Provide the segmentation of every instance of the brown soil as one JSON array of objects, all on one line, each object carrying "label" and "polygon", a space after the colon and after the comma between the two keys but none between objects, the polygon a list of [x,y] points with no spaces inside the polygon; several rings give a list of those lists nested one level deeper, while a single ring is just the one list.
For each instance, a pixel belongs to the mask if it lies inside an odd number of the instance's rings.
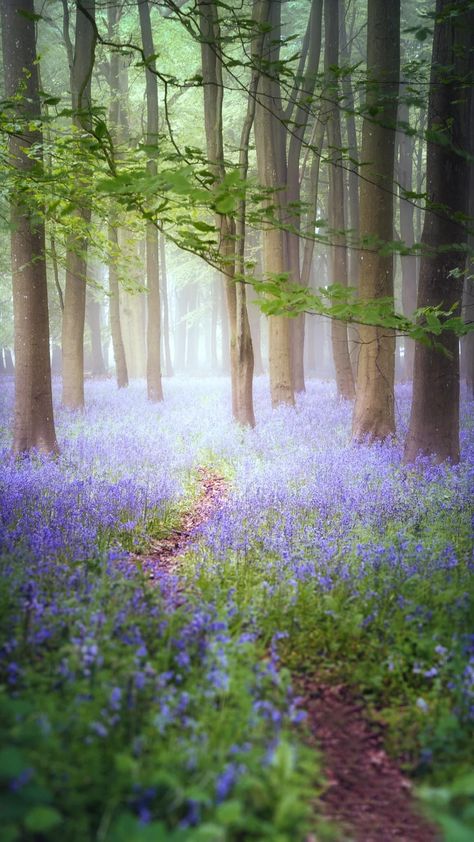
[{"label": "brown soil", "polygon": [[206,522],[227,496],[227,484],[224,478],[210,469],[199,467],[197,471],[201,488],[201,492],[192,509],[184,515],[178,528],[174,530],[165,538],[151,542],[146,555],[137,557],[143,569],[151,580],[164,573],[176,573],[179,568],[182,557],[191,544],[195,530]]},{"label": "brown soil", "polygon": [[411,784],[383,749],[382,737],[364,716],[363,705],[355,699],[347,687],[319,684],[315,678],[296,676],[294,680],[297,692],[304,698],[301,707],[307,711],[312,742],[322,751],[328,786],[321,800],[326,816],[348,830],[341,838],[360,842],[432,842],[441,838],[436,831],[416,810],[416,804],[411,792]]}]

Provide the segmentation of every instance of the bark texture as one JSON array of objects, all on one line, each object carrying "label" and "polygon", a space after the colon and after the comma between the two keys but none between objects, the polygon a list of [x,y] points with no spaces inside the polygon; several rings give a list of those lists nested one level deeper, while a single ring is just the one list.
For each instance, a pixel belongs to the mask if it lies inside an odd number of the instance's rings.
[{"label": "bark texture", "polygon": [[[67,409],[82,409],[84,405],[84,334],[86,298],[87,240],[84,235],[71,234],[68,240],[66,259],[66,273],[62,333],[62,348],[63,358],[62,373],[63,383],[62,402]],[[90,125],[91,93],[91,79],[95,55],[96,33],[89,18],[77,6],[74,50],[70,70],[70,79],[73,116],[73,123],[78,133],[89,130]],[[86,194],[88,183],[88,178],[85,172],[83,179],[84,196],[82,205],[74,213],[81,221],[83,231],[90,222],[91,216],[90,204]],[[95,13],[95,0],[84,0],[84,7],[93,19]]]},{"label": "bark texture", "polygon": [[[118,389],[127,387],[129,383],[127,363],[121,325],[120,308],[120,288],[117,269],[118,251],[118,230],[112,215],[108,227],[109,255],[109,320],[112,342],[117,385]],[[121,130],[123,105],[120,93],[120,58],[118,52],[112,52],[109,63],[109,83],[111,98],[109,110],[109,117],[110,129],[116,144],[121,138]],[[109,6],[107,11],[108,15],[108,39],[113,40],[120,15],[120,10],[116,7]]]},{"label": "bark texture", "polygon": [[[15,376],[15,405],[12,449],[14,453],[24,453],[34,449],[47,453],[58,452],[53,415],[51,384],[48,308],[44,224],[41,220],[41,209],[27,199],[21,202],[17,194],[12,196],[11,211],[11,242],[14,324]],[[24,94],[17,106],[20,118],[35,120],[40,113],[36,56],[33,0],[23,0],[19,3],[12,0],[4,0],[1,6],[4,77],[6,95],[13,98],[24,85]],[[42,132],[26,130],[9,138],[10,165],[26,180],[30,172],[43,166],[37,152],[42,148]],[[36,161],[28,156],[28,151],[34,145]]]},{"label": "bark texture", "polygon": [[[404,198],[404,191],[413,191],[413,162],[415,150],[414,140],[411,134],[404,130],[404,126],[409,127],[409,110],[407,104],[401,100],[399,108],[399,121],[401,125],[398,135],[398,160],[397,177],[400,195],[400,239],[405,246],[411,248],[415,242],[414,219],[414,203]],[[404,314],[410,316],[416,308],[417,292],[418,258],[413,254],[401,255],[402,285],[402,304]],[[411,380],[413,375],[414,347],[414,341],[406,337],[404,343],[403,380]],[[405,97],[405,85],[401,85],[401,95]]]},{"label": "bark texture", "polygon": [[[330,255],[330,282],[348,287],[348,273],[344,192],[344,184],[341,154],[342,145],[339,100],[340,93],[336,74],[333,69],[339,65],[339,24],[338,5],[325,0],[325,72],[327,81],[329,104],[327,131],[330,163],[329,168],[329,183],[328,218],[332,244]],[[355,397],[354,381],[349,351],[347,323],[335,320],[332,323],[331,337],[336,377],[337,394],[341,398],[351,400]]]},{"label": "bark texture", "polygon": [[[158,230],[152,222],[148,220],[146,228],[146,262],[148,297],[147,302],[147,389],[148,399],[153,402],[161,401],[163,397],[161,378],[161,310],[159,275],[159,255]],[[147,126],[146,139],[148,146],[158,146],[159,115],[158,110],[158,92],[155,62],[153,58],[155,52],[150,17],[150,10],[148,0],[138,0],[139,15],[144,56],[147,61],[146,77]],[[152,179],[157,173],[157,152],[148,160],[147,171]]]},{"label": "bark texture", "polygon": [[[255,117],[255,137],[259,182],[271,192],[266,205],[275,208],[279,223],[284,221],[286,200],[284,188],[287,184],[286,141],[278,77],[262,71],[259,81]],[[273,406],[284,404],[294,405],[294,396],[291,357],[291,335],[290,320],[283,316],[270,316],[268,320],[269,340],[269,368],[271,401]],[[286,233],[269,221],[263,229],[263,262],[266,275],[280,275],[286,272],[288,265],[288,251]],[[271,28],[266,32],[263,49],[263,59],[269,68],[277,60],[280,29],[280,4],[275,0],[261,0],[257,4],[259,22],[267,21]]]},{"label": "bark texture", "polygon": [[[109,261],[108,271],[109,275],[109,320],[115,365],[117,386],[119,389],[127,387],[129,383],[127,365],[121,327],[120,312],[120,299],[118,275],[115,261],[116,257],[113,256]],[[112,246],[112,250],[116,256],[118,245],[118,237],[116,227],[110,223],[108,233],[109,244]]]},{"label": "bark texture", "polygon": [[[244,214],[240,208],[238,237],[240,246],[236,248],[236,231],[234,219],[225,214],[216,214],[216,223],[219,233],[219,251],[224,265],[223,274],[225,283],[228,318],[229,322],[232,410],[234,419],[243,425],[254,426],[255,422],[253,408],[253,351],[246,302],[245,286],[235,274],[243,271],[243,254],[245,230],[243,224]],[[217,4],[212,0],[199,0],[202,70],[204,85],[204,108],[207,154],[216,185],[224,179],[226,171],[224,162],[222,108],[223,102],[222,67],[220,55],[220,33]],[[252,107],[247,109],[241,144],[246,156],[248,148],[248,136],[253,120]],[[240,169],[245,168],[241,151]]]},{"label": "bark texture", "polygon": [[[462,221],[469,209],[469,159],[465,152],[472,153],[471,103],[474,80],[474,12],[463,2],[457,3],[459,14],[454,18],[448,13],[454,4],[445,0],[437,0],[428,111],[427,184],[428,203],[422,235],[424,250],[421,261],[417,303],[419,307],[442,304],[445,309],[455,306],[459,313],[462,298],[464,251],[467,235],[466,225]],[[420,454],[432,455],[438,461],[459,461],[459,340],[453,333],[442,333],[437,339],[447,353],[442,353],[438,348],[417,344],[415,350],[413,396],[409,428],[405,448],[405,461],[412,462]]]},{"label": "bark texture", "polygon": [[[291,278],[294,283],[301,283],[300,264],[300,211],[301,193],[300,160],[304,137],[310,111],[309,104],[314,93],[321,52],[322,22],[322,14],[323,4],[322,0],[312,0],[306,33],[307,51],[306,62],[301,62],[303,71],[302,80],[297,85],[293,96],[290,100],[288,112],[284,117],[291,116],[292,121],[287,156],[287,199],[289,207],[293,207],[297,210],[289,215],[289,221],[295,233],[288,233],[288,259]],[[305,315],[301,314],[291,320],[291,352],[293,385],[296,393],[305,392],[304,361],[305,327]]]},{"label": "bark texture", "polygon": [[[360,189],[360,235],[361,239],[359,292],[362,300],[393,297],[393,256],[381,254],[381,248],[393,239],[393,191],[395,132],[400,59],[400,1],[394,0],[388,6],[384,0],[368,0],[367,61],[367,75],[366,115],[363,122],[361,158],[362,162],[362,179]],[[353,426],[354,440],[382,440],[395,433],[394,402],[394,370],[395,338],[388,329],[362,325],[359,332],[361,345],[359,354]]]}]

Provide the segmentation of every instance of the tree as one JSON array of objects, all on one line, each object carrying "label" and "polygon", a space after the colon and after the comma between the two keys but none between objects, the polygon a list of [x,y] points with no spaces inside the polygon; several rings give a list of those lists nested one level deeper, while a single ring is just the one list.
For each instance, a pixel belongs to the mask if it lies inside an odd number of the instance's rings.
[{"label": "tree", "polygon": [[[393,190],[395,135],[400,59],[400,1],[394,0],[388,4],[382,0],[368,0],[367,55],[367,90],[362,134],[360,204],[360,236],[361,240],[359,293],[362,300],[393,297],[393,256],[387,246],[393,239]],[[392,330],[363,324],[359,330],[360,343],[353,425],[354,440],[382,440],[395,432],[394,403],[394,363],[395,339]]]},{"label": "tree", "polygon": [[[129,384],[128,372],[120,318],[120,289],[116,264],[118,255],[118,234],[112,206],[108,225],[109,257],[108,265],[109,281],[109,317],[117,384],[117,388],[126,388]],[[118,134],[123,106],[121,102],[119,78],[120,74],[120,57],[117,51],[113,51],[108,66],[108,79],[110,90],[109,121],[109,130],[113,138]],[[109,6],[107,10],[108,22],[108,39],[112,40],[121,10],[117,7]]]},{"label": "tree", "polygon": [[[243,269],[245,208],[241,204],[238,222],[238,239],[236,247],[236,228],[234,219],[217,203],[216,221],[219,234],[219,250],[225,279],[227,308],[229,323],[232,397],[232,409],[234,418],[241,424],[254,426],[252,387],[254,360],[246,302],[245,285],[236,274],[243,275]],[[215,0],[198,0],[204,98],[204,111],[207,154],[216,186],[223,183],[226,176],[226,170],[224,157],[222,105],[223,99],[222,64],[220,50],[220,30],[217,7]],[[246,177],[249,134],[252,126],[254,113],[254,94],[249,99],[240,145],[240,176]],[[254,72],[252,79],[255,85],[257,77]]]},{"label": "tree", "polygon": [[[332,4],[325,0],[325,73],[328,81],[330,102],[327,121],[328,151],[330,160],[329,171],[328,219],[332,242],[330,251],[331,265],[331,283],[337,283],[347,287],[348,283],[345,212],[343,171],[341,164],[342,147],[338,82],[336,69],[339,63],[339,23],[338,4]],[[335,318],[332,323],[332,344],[338,396],[352,400],[355,395],[353,374],[349,352],[347,324]]]},{"label": "tree", "polygon": [[[473,150],[471,101],[474,82],[474,13],[471,2],[437,0],[428,106],[427,157],[427,203],[422,238],[422,252],[417,303],[419,307],[442,305],[443,310],[460,312],[462,296],[465,253],[468,231],[470,156]],[[459,435],[459,339],[453,334],[444,332],[437,337],[436,328],[432,337],[436,344],[417,344],[415,350],[413,396],[408,434],[405,446],[405,461],[412,462],[420,453],[433,455],[438,462],[447,459],[457,462],[460,456]]]},{"label": "tree", "polygon": [[[13,440],[13,453],[22,453],[35,449],[47,453],[58,452],[53,416],[50,359],[47,285],[45,255],[45,237],[42,208],[36,205],[24,184],[11,192],[11,246],[15,341],[15,406]],[[1,4],[3,59],[6,97],[14,98],[13,113],[22,125],[21,132],[11,132],[9,146],[10,162],[19,179],[41,176],[42,164],[42,133],[38,126],[40,106],[35,39],[34,10],[33,0],[24,0],[20,3],[8,0]]]},{"label": "tree", "polygon": [[[73,214],[78,224],[79,233],[73,231],[69,237],[67,250],[62,337],[63,368],[62,372],[63,382],[62,402],[67,409],[81,409],[84,405],[84,333],[86,302],[87,238],[84,232],[91,220],[91,209],[88,197],[84,195],[81,206],[77,207]],[[78,3],[77,7],[74,50],[69,39],[67,0],[63,0],[65,20],[64,29],[70,64],[70,79],[73,115],[73,124],[78,134],[90,131],[91,121],[91,79],[95,56],[96,31],[92,23],[95,11],[95,0],[84,0],[85,15]],[[88,176],[86,172],[81,179],[83,188],[87,187]]]},{"label": "tree", "polygon": [[[300,66],[297,71],[294,87],[291,92],[289,102],[284,114],[285,125],[292,128],[288,133],[287,154],[287,197],[288,209],[295,208],[296,212],[289,211],[289,221],[293,229],[287,236],[288,265],[293,283],[301,283],[300,264],[301,240],[300,236],[301,194],[300,160],[317,77],[321,50],[323,0],[312,0],[305,37],[303,42],[300,60]],[[304,314],[300,314],[291,322],[291,354],[293,386],[296,393],[305,391],[304,364],[305,320]]]},{"label": "tree", "polygon": [[[260,0],[257,5],[258,12],[256,18],[265,29],[263,48],[263,67],[258,86],[255,119],[255,137],[259,182],[270,192],[266,203],[269,208],[274,208],[279,224],[284,222],[286,199],[284,189],[287,183],[286,144],[286,132],[283,120],[280,85],[277,73],[279,54],[281,19],[281,5],[275,0]],[[284,403],[294,405],[294,394],[291,362],[290,321],[284,315],[269,316],[269,368],[271,399],[273,407]],[[264,270],[267,276],[285,274],[288,265],[286,236],[284,229],[270,220],[263,227],[263,258]]]},{"label": "tree", "polygon": [[[160,298],[158,230],[152,221],[146,223],[146,269],[148,293],[147,302],[147,387],[148,399],[154,402],[161,401],[163,397],[161,378],[161,308]],[[158,89],[154,53],[155,53],[148,0],[138,0],[138,7],[145,65],[146,81],[147,124],[146,143],[151,148],[156,148],[156,152],[148,159],[147,170],[152,179],[157,173],[157,152],[159,121],[158,104]]]}]

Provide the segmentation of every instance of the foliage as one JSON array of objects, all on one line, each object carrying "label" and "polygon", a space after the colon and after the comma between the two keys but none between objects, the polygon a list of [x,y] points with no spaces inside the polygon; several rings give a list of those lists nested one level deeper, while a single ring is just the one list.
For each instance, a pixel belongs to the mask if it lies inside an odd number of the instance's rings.
[{"label": "foliage", "polygon": [[[312,820],[306,809],[321,775],[289,724],[302,716],[289,687],[288,666],[314,670],[329,680],[352,682],[364,693],[374,715],[386,724],[389,747],[438,788],[468,770],[471,762],[473,688],[471,534],[469,509],[472,474],[472,414],[466,404],[462,437],[464,458],[459,466],[436,466],[422,459],[416,467],[403,467],[397,441],[371,448],[349,444],[349,406],[337,402],[330,386],[313,384],[296,409],[270,410],[263,381],[257,389],[258,428],[244,431],[232,424],[222,399],[224,384],[207,380],[205,389],[193,383],[170,383],[165,406],[148,405],[139,385],[115,394],[109,383],[90,384],[86,416],[60,414],[59,433],[63,455],[56,460],[34,458],[6,464],[8,485],[3,488],[2,670],[0,775],[5,783],[2,805],[10,838],[89,838],[97,833],[107,840],[187,839],[303,839]],[[176,525],[176,504],[195,493],[191,467],[204,461],[225,467],[233,489],[222,506],[198,533],[184,569],[187,598],[173,575],[155,572],[153,588],[123,555],[118,542],[143,541],[143,532]],[[402,432],[408,408],[407,390],[398,393]],[[469,803],[463,795],[462,808],[469,823]],[[318,838],[331,833],[318,822]],[[453,807],[461,803],[453,790]]]},{"label": "foliage", "polygon": [[[0,753],[1,805],[5,839],[65,838],[146,839],[240,839],[243,831],[248,839],[303,839],[310,824],[309,789],[320,778],[314,759],[287,734],[291,720],[298,718],[287,678],[261,644],[233,630],[235,606],[231,598],[225,608],[199,598],[184,600],[176,576],[155,570],[154,587],[119,547],[143,540],[143,526],[149,535],[177,523],[171,504],[181,490],[176,476],[185,478],[201,447],[208,448],[206,429],[196,431],[195,405],[184,411],[179,393],[165,412],[149,405],[139,392],[114,395],[108,384],[103,384],[89,403],[88,417],[63,415],[58,433],[69,455],[50,460],[37,457],[8,463],[3,490],[2,581],[0,592],[0,717],[4,750]],[[129,426],[138,400],[142,402],[141,430]],[[193,481],[187,488],[188,506],[194,493]],[[161,471],[157,471],[154,455],[161,452]],[[173,434],[166,448],[167,430]]]}]

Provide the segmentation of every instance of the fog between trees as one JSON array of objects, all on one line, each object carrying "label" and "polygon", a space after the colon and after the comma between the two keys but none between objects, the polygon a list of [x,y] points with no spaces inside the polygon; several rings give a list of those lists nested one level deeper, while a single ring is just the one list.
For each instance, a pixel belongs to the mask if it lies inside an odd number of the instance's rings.
[{"label": "fog between trees", "polygon": [[62,405],[75,411],[84,407],[84,377],[115,376],[120,389],[132,378],[146,377],[149,401],[167,399],[162,376],[230,374],[229,399],[236,422],[253,426],[252,377],[267,371],[272,404],[293,404],[307,377],[334,378],[341,399],[354,400],[353,439],[381,440],[395,433],[394,382],[413,379],[413,402],[405,455],[411,461],[419,452],[459,460],[459,370],[471,391],[474,383],[473,335],[466,326],[472,321],[472,162],[474,13],[469,2],[386,3],[381,0],[256,0],[252,2],[78,2],[2,3],[3,80],[2,123],[2,372],[15,375],[16,393],[13,451],[56,451],[50,372],[62,377]]}]

